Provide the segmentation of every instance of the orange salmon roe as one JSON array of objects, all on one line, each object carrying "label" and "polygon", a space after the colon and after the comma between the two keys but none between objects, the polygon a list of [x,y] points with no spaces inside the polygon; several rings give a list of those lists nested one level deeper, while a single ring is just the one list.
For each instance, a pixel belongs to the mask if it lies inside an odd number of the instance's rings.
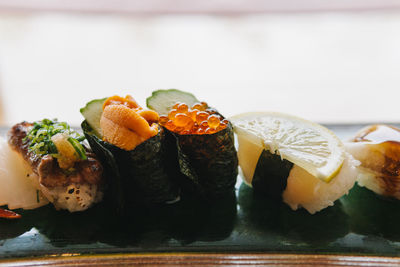
[{"label": "orange salmon roe", "polygon": [[175,105],[171,108],[173,109],[177,109],[177,107],[181,104],[183,103],[180,102],[175,103],[177,104],[173,104]]},{"label": "orange salmon roe", "polygon": [[175,115],[175,116],[172,120],[177,127],[184,127],[191,122],[192,122],[192,119],[187,115],[183,113],[179,113]]},{"label": "orange salmon roe", "polygon": [[207,121],[210,128],[216,129],[220,124],[220,120],[218,115],[215,115],[213,114],[209,116],[208,117]]},{"label": "orange salmon roe", "polygon": [[206,120],[202,122],[198,125],[202,128],[205,129],[209,128],[207,127],[209,126],[207,121]]},{"label": "orange salmon roe", "polygon": [[169,130],[182,135],[194,134],[198,135],[205,134],[212,134],[222,130],[226,128],[228,124],[228,120],[222,119],[215,109],[208,107],[207,103],[203,102],[199,103],[196,103],[190,107],[186,103],[177,102],[170,111],[167,116],[160,116],[159,123],[165,127]]},{"label": "orange salmon roe", "polygon": [[199,111],[196,116],[196,122],[199,124],[203,122],[203,121],[207,121],[208,117],[210,114],[204,111]]},{"label": "orange salmon roe", "polygon": [[188,107],[189,109],[188,105],[187,105],[183,103],[179,104],[181,105],[177,105],[179,106],[176,108],[179,113],[187,113],[188,111]]},{"label": "orange salmon roe", "polygon": [[160,124],[166,124],[164,123],[168,122],[169,118],[166,116],[163,115],[159,117],[159,120]]},{"label": "orange salmon roe", "polygon": [[195,122],[196,122],[196,118],[197,116],[198,110],[191,110],[188,112],[188,116]]},{"label": "orange salmon roe", "polygon": [[[192,109],[196,109],[200,111],[205,111],[208,106],[205,102],[204,102],[200,103],[195,103],[192,107]],[[206,104],[204,105],[203,103],[204,103]]]},{"label": "orange salmon roe", "polygon": [[175,118],[176,114],[178,114],[177,110],[175,109],[173,109],[169,112],[168,117],[171,121],[172,120]]},{"label": "orange salmon roe", "polygon": [[211,128],[207,128],[205,131],[206,134],[211,134],[216,132],[216,129]]}]

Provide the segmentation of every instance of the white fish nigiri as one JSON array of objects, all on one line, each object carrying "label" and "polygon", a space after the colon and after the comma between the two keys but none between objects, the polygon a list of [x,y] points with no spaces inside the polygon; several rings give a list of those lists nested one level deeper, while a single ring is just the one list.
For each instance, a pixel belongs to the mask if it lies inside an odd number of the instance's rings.
[{"label": "white fish nigiri", "polygon": [[43,195],[37,188],[35,184],[36,178],[30,167],[18,153],[11,149],[6,140],[0,137],[0,206],[7,205],[9,209],[16,209],[20,208],[27,209],[34,209],[44,205],[48,204],[48,200]]}]

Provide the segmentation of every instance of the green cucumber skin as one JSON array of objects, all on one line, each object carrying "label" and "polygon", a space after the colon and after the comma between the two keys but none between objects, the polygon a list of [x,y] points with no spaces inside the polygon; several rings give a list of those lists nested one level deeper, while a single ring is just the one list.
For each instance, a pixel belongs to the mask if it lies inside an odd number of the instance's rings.
[{"label": "green cucumber skin", "polygon": [[165,203],[176,200],[179,196],[179,190],[173,178],[169,174],[167,170],[166,161],[167,157],[164,145],[164,132],[161,127],[158,134],[137,146],[134,150],[128,151],[119,148],[98,138],[85,120],[82,124],[82,128],[85,135],[94,152],[99,155],[107,174],[109,183],[113,196],[116,200],[117,208],[123,213],[129,212],[129,208],[142,205],[146,206]]},{"label": "green cucumber skin", "polygon": [[157,112],[161,115],[166,115],[172,108],[174,104],[178,102],[182,102],[190,106],[200,101],[192,94],[188,92],[183,91],[176,89],[161,89],[159,90],[153,91],[151,96],[146,99],[146,103],[147,107]]},{"label": "green cucumber skin", "polygon": [[88,102],[84,107],[80,109],[80,112],[91,127],[93,129],[94,129],[96,135],[101,138],[102,134],[100,124],[100,120],[102,113],[102,108],[103,104],[107,98],[104,98],[100,99],[95,99]]},{"label": "green cucumber skin", "polygon": [[104,103],[104,101],[108,98],[106,97],[104,98],[98,99],[94,99],[86,103],[85,107],[80,108],[80,112],[82,113],[86,110],[93,104],[99,102]]}]

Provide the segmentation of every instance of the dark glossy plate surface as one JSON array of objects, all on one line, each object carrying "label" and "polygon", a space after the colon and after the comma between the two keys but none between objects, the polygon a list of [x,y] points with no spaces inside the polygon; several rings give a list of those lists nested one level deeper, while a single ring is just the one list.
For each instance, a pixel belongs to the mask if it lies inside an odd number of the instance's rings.
[{"label": "dark glossy plate surface", "polygon": [[[0,259],[68,254],[98,254],[158,252],[231,252],[235,253],[247,252],[313,254],[379,255],[390,256],[400,256],[400,201],[396,201],[384,199],[363,188],[355,186],[348,195],[336,202],[334,206],[312,215],[303,210],[294,212],[284,204],[253,194],[253,190],[238,180],[236,194],[229,197],[216,204],[204,203],[193,200],[185,200],[166,207],[132,210],[132,217],[123,219],[115,217],[111,209],[102,203],[85,212],[72,214],[62,211],[57,211],[50,205],[32,211],[19,211],[23,216],[22,220],[14,221],[0,220]],[[330,125],[329,127],[344,140],[360,129],[361,125]]]}]

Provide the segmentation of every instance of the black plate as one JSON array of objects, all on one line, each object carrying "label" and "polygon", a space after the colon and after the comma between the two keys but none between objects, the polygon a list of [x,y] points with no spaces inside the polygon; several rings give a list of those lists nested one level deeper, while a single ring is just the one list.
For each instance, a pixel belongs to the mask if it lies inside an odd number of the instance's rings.
[{"label": "black plate", "polygon": [[[84,254],[160,252],[252,252],[285,253],[328,254],[400,256],[400,201],[384,199],[363,188],[356,186],[351,190],[349,195],[343,197],[330,207],[314,215],[310,215],[305,210],[293,211],[286,205],[260,196],[253,195],[253,190],[238,180],[236,194],[222,200],[217,204],[204,203],[193,200],[185,200],[170,206],[151,209],[133,210],[129,218],[116,218],[110,208],[102,203],[85,212],[72,214],[64,211],[57,211],[50,205],[31,211],[19,211],[24,218],[16,221],[0,220],[0,258],[8,258],[71,254]],[[344,140],[360,129],[361,125],[327,125]]]}]

